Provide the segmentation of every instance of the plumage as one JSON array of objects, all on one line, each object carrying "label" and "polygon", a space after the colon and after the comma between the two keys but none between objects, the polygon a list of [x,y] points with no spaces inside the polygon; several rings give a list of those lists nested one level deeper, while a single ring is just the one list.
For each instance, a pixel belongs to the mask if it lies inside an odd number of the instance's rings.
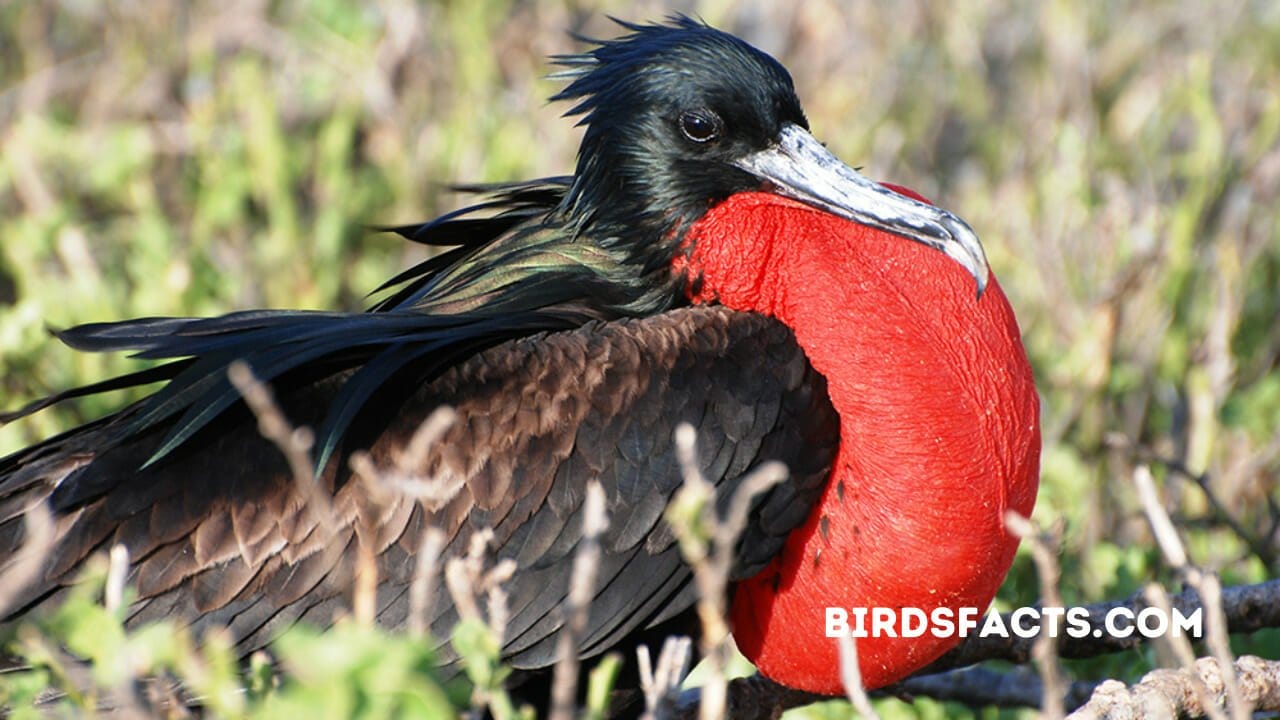
[{"label": "plumage", "polygon": [[[367,426],[384,428],[368,447],[375,463],[384,467],[431,410],[446,402],[456,407],[459,420],[427,457],[426,468],[438,477],[462,476],[464,491],[434,514],[407,498],[398,498],[376,525],[386,585],[406,587],[405,561],[417,547],[404,533],[421,518],[450,532],[450,548],[465,547],[471,533],[492,525],[497,558],[516,557],[526,570],[511,582],[512,636],[530,645],[511,657],[517,667],[544,667],[550,660],[558,617],[548,617],[567,589],[567,563],[578,540],[583,475],[559,471],[593,454],[615,523],[602,539],[606,550],[605,573],[629,571],[627,583],[601,586],[604,599],[591,626],[605,644],[647,619],[630,606],[638,596],[652,604],[664,604],[642,586],[644,577],[675,594],[689,581],[666,582],[683,565],[670,536],[655,544],[661,513],[681,477],[673,471],[647,476],[648,462],[596,450],[595,443],[554,442],[565,428],[585,427],[581,417],[591,413],[594,434],[645,434],[656,457],[673,455],[671,434],[646,425],[700,420],[717,407],[738,404],[730,388],[751,381],[780,406],[763,432],[742,442],[734,462],[702,462],[708,476],[728,489],[752,466],[766,459],[782,460],[793,468],[793,481],[761,500],[761,513],[810,502],[822,485],[835,445],[835,417],[827,402],[822,378],[808,368],[790,333],[782,325],[759,316],[710,306],[614,323],[592,322],[570,332],[542,333],[504,343],[472,357],[418,388],[397,407],[381,407]],[[5,503],[36,498],[54,484],[54,510],[77,513],[76,521],[57,548],[46,576],[21,599],[24,605],[73,580],[79,561],[110,543],[124,541],[133,560],[131,579],[153,604],[179,595],[171,614],[211,613],[260,593],[275,603],[274,614],[296,616],[317,600],[347,593],[354,554],[325,552],[352,543],[361,491],[346,469],[331,466],[320,479],[333,493],[337,527],[326,533],[308,513],[281,455],[249,422],[224,422],[152,465],[134,473],[163,438],[158,428],[135,442],[96,452],[112,426],[71,434],[6,460],[3,469]],[[549,424],[541,415],[505,414],[496,408],[521,395],[525,374],[540,374],[544,408],[564,408],[568,397],[576,398],[571,416]],[[338,378],[331,378],[281,398],[285,411],[299,423],[316,423]],[[519,461],[500,474],[492,468],[493,438],[503,438]],[[701,389],[652,381],[679,367],[707,382]],[[778,351],[791,354],[791,363],[763,369],[751,366],[752,357]],[[783,535],[760,530],[743,542],[753,547],[777,547]],[[94,462],[69,470],[62,458],[96,451]],[[197,627],[221,623],[222,617],[193,615],[187,619]],[[492,424],[492,432],[478,438],[470,430],[472,420]],[[785,442],[797,433],[815,439],[811,448]],[[745,578],[763,562],[745,561],[737,573]],[[640,405],[665,409],[656,413],[632,413]],[[390,556],[385,549],[400,540],[401,555]],[[118,522],[143,519],[136,532]],[[60,491],[73,487],[94,488],[83,495]],[[282,549],[292,547],[296,558],[285,562]],[[442,593],[436,607],[447,608],[451,601]]]},{"label": "plumage", "polygon": [[[723,509],[750,470],[768,459],[786,463],[790,479],[755,500],[733,564],[736,620],[765,671],[787,685],[830,692],[835,671],[777,658],[821,637],[798,632],[779,643],[770,607],[812,609],[817,601],[855,604],[866,597],[841,595],[847,575],[824,570],[803,598],[789,590],[798,563],[820,564],[813,536],[846,538],[821,558],[860,553],[850,517],[884,517],[863,506],[893,492],[899,473],[908,490],[885,503],[934,542],[973,529],[959,547],[979,550],[969,576],[920,563],[977,602],[1004,575],[1014,544],[990,519],[1033,499],[1038,448],[1033,386],[1011,314],[972,231],[958,218],[903,191],[868,181],[830,155],[812,136],[785,68],[739,39],[682,16],[663,25],[627,25],[623,36],[558,60],[570,84],[557,95],[586,128],[573,175],[470,189],[487,195],[478,204],[425,223],[387,228],[415,242],[448,249],[390,279],[369,312],[254,310],[210,318],[152,318],[77,326],[57,334],[73,348],[168,361],[152,369],[60,393],[1,418],[11,420],[61,400],[163,379],[164,387],[130,407],[0,460],[0,575],[20,542],[23,512],[46,502],[57,516],[58,542],[42,577],[23,591],[9,618],[57,601],[87,556],[118,542],[129,547],[138,597],[130,622],[173,616],[199,629],[224,626],[247,654],[296,621],[326,624],[348,603],[358,546],[372,547],[378,562],[377,618],[392,627],[408,621],[408,587],[425,527],[444,530],[446,556],[461,556],[475,534],[490,528],[489,558],[515,560],[503,657],[519,670],[536,671],[553,663],[587,482],[601,482],[611,517],[581,656],[629,646],[688,618],[697,593],[662,512],[681,481],[672,432],[683,421],[698,431],[698,467],[715,485]],[[226,372],[237,359],[271,383],[288,418],[316,429],[315,474],[331,515],[309,502],[279,451],[261,436]],[[456,419],[415,470],[458,489],[438,506],[398,493],[376,503],[349,466],[353,451],[367,451],[375,466],[391,468],[422,422],[444,404],[456,408]],[[939,437],[968,426],[973,432],[947,446],[967,475],[935,478],[880,462],[872,427],[924,438],[925,423],[937,423]],[[951,358],[963,348],[957,379],[928,404],[897,382],[930,383],[919,371],[933,354]],[[442,587],[432,602],[434,636],[447,637],[458,612]],[[926,663],[936,646],[896,651],[894,674]],[[958,502],[970,526],[949,527],[938,498]],[[985,397],[985,404],[946,400],[951,390]],[[882,548],[894,542],[892,522],[883,528]]]}]

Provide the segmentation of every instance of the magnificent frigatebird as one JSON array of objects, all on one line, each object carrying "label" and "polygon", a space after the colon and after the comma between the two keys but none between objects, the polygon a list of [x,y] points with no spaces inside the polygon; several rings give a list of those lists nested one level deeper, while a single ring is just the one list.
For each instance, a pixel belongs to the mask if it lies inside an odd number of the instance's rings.
[{"label": "magnificent frigatebird", "polygon": [[[410,580],[424,527],[446,531],[445,556],[459,555],[481,529],[492,528],[491,559],[514,559],[503,657],[516,668],[534,670],[553,664],[587,482],[602,483],[611,517],[580,655],[591,657],[688,614],[697,593],[662,512],[681,481],[672,430],[683,421],[697,429],[699,467],[725,502],[749,470],[766,460],[782,460],[791,477],[755,501],[732,570],[734,632],[739,645],[765,675],[788,686],[827,694],[840,691],[835,641],[824,636],[824,607],[986,607],[1007,570],[1017,544],[1002,522],[1007,509],[1029,514],[1037,485],[1039,434],[1036,393],[1012,312],[967,224],[908,191],[872,182],[834,158],[810,133],[790,77],[778,62],[735,37],[679,16],[662,25],[625,25],[626,35],[559,60],[571,82],[558,94],[585,128],[574,175],[490,187],[487,201],[426,223],[394,228],[413,241],[450,248],[387,282],[388,295],[368,312],[247,311],[211,318],[153,318],[80,326],[57,334],[72,347],[169,361],[152,369],[53,396],[11,418],[70,397],[162,380],[163,387],[135,405],[0,460],[0,557],[10,557],[23,541],[23,514],[43,502],[56,515],[56,542],[43,573],[20,594],[9,618],[58,602],[88,556],[121,542],[129,549],[137,595],[129,621],[179,617],[198,628],[226,627],[246,654],[298,620],[326,624],[348,600],[359,532],[378,554],[377,621],[392,627],[406,623]],[[277,449],[261,436],[226,375],[237,359],[271,382],[289,418],[316,428],[316,468],[334,511],[332,527],[319,522]],[[411,498],[365,503],[345,459],[366,448],[376,464],[390,464],[425,418],[441,405],[456,407],[457,420],[427,455],[420,471],[461,488],[443,507],[428,509]],[[939,656],[957,637],[860,640],[863,677],[871,687],[893,681]],[[442,588],[429,623],[436,637],[447,637],[458,613]]]}]

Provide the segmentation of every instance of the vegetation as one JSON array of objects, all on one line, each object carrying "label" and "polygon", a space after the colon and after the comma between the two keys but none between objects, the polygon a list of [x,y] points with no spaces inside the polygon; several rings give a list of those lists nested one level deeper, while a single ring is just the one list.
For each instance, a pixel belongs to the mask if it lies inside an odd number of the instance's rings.
[{"label": "vegetation", "polygon": [[[1062,596],[1068,604],[1126,597],[1153,580],[1174,588],[1177,578],[1162,565],[1131,481],[1136,466],[1148,463],[1195,562],[1219,572],[1228,585],[1280,577],[1280,74],[1280,6],[1266,2],[945,3],[707,2],[679,4],[773,52],[792,72],[816,135],[871,176],[908,185],[963,215],[977,229],[1018,316],[1044,402],[1043,481],[1035,519],[1061,529]],[[578,134],[545,99],[556,90],[545,57],[578,47],[564,30],[611,36],[607,13],[642,21],[668,13],[661,3],[447,0],[420,5],[403,0],[86,3],[0,3],[0,410],[48,393],[137,368],[128,358],[73,353],[51,339],[45,328],[145,315],[201,315],[253,307],[359,308],[369,290],[425,252],[363,225],[426,219],[466,201],[446,190],[447,183],[497,181],[569,172]],[[55,616],[28,626],[13,640],[38,671],[0,678],[0,701],[20,709],[64,667],[51,640],[100,663],[97,684],[112,688],[119,658],[182,678],[216,715],[428,717],[467,696],[415,672],[431,663],[421,644],[351,625],[323,638],[302,630],[280,642],[281,678],[257,664],[242,676],[219,637],[196,640],[163,626],[127,633],[88,589]],[[70,403],[0,429],[0,455],[112,410],[128,399],[118,395]],[[1152,650],[1067,663],[1073,678],[1134,680],[1157,662]],[[1031,604],[1040,594],[1031,560],[1022,554],[999,597],[1001,607]],[[961,705],[879,700],[884,717],[993,716]],[[1280,659],[1280,630],[1233,638],[1233,650]],[[482,630],[471,628],[478,677],[491,672]],[[847,706],[830,704],[797,712],[803,717],[843,717]],[[87,708],[94,698],[72,695],[65,702]]]}]

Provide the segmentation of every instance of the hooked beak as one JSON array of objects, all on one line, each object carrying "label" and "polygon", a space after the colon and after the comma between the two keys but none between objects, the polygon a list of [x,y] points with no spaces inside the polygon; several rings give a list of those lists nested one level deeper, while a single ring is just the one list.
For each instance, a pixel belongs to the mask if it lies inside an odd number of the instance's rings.
[{"label": "hooked beak", "polygon": [[919,242],[942,252],[963,266],[975,279],[979,298],[985,288],[989,273],[984,251],[978,238],[968,224],[950,212],[897,193],[865,177],[839,160],[802,127],[788,123],[781,130],[777,144],[733,162],[735,166],[773,184],[777,193],[796,199],[847,219]]}]

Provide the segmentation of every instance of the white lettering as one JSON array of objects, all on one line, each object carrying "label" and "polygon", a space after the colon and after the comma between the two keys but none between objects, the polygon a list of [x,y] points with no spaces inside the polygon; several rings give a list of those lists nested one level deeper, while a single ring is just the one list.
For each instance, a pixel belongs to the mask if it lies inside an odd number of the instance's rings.
[{"label": "white lettering", "polygon": [[[1027,607],[1023,607],[1015,610],[1012,614],[1011,619],[1011,623],[1014,634],[1021,638],[1029,638],[1033,637],[1038,633],[1039,627],[1039,613],[1033,608]],[[1032,621],[1030,625],[1023,624],[1027,620]]]},{"label": "white lettering", "polygon": [[875,637],[883,637],[896,638],[897,636],[894,626],[894,618],[895,614],[892,608],[884,607],[877,607],[872,609],[872,632]]},{"label": "white lettering", "polygon": [[[1126,608],[1120,607],[1108,612],[1104,619],[1104,623],[1107,633],[1113,637],[1118,638],[1127,638],[1133,634],[1133,615],[1131,611]],[[1122,627],[1117,625],[1116,621],[1121,618],[1127,619],[1128,622]]]},{"label": "white lettering", "polygon": [[1203,637],[1203,608],[1198,608],[1193,611],[1190,616],[1184,616],[1181,611],[1175,608],[1173,612],[1174,616],[1172,628],[1174,636],[1181,636],[1181,633],[1186,632],[1193,638],[1199,639]]},{"label": "white lettering", "polygon": [[1138,614],[1137,621],[1139,630],[1143,637],[1147,638],[1162,637],[1169,629],[1169,618],[1158,608],[1149,607],[1144,609]]},{"label": "white lettering", "polygon": [[833,638],[848,635],[849,629],[847,621],[848,617],[847,613],[843,608],[835,607],[826,607],[826,614],[825,633],[827,638]]},{"label": "white lettering", "polygon": [[905,638],[912,638],[924,635],[928,622],[928,618],[925,613],[921,609],[913,607],[906,607],[901,610],[901,636]]},{"label": "white lettering", "polygon": [[1008,631],[1004,624],[1003,619],[999,613],[992,611],[987,614],[980,632],[981,637],[997,637],[1008,638],[1009,636]]},{"label": "white lettering", "polygon": [[1082,607],[1073,607],[1068,609],[1066,614],[1067,626],[1067,633],[1070,637],[1078,639],[1086,637],[1090,634],[1091,629],[1088,610]]},{"label": "white lettering", "polygon": [[952,637],[956,631],[956,626],[952,619],[954,614],[950,607],[938,607],[933,610],[930,616],[932,627],[931,632],[934,637],[941,638]]},{"label": "white lettering", "polygon": [[852,636],[856,638],[864,638],[868,637],[866,626],[867,607],[858,607],[853,609],[854,625]]}]

